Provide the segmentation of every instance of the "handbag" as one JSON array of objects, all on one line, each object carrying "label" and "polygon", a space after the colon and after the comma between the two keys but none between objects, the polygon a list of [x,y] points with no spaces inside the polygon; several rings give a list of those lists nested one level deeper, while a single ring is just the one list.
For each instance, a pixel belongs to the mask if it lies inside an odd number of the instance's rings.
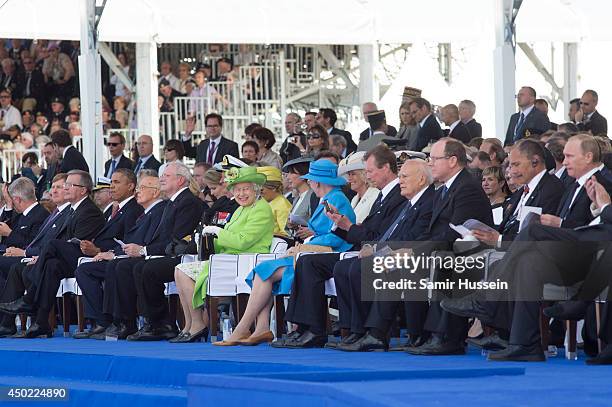
[{"label": "handbag", "polygon": [[293,262],[295,267],[298,253],[310,253],[314,252],[319,253],[326,253],[333,252],[332,248],[327,246],[307,244],[297,244],[286,251],[286,257],[293,256],[294,261]]},{"label": "handbag", "polygon": [[215,236],[210,234],[203,234],[200,238],[199,253],[198,253],[200,261],[204,261],[209,260],[211,255],[215,254],[214,244],[214,240]]},{"label": "handbag", "polygon": [[165,255],[174,257],[179,256],[187,254],[197,254],[197,247],[190,235],[182,239],[178,239],[174,237],[172,239],[167,245],[165,249]]}]

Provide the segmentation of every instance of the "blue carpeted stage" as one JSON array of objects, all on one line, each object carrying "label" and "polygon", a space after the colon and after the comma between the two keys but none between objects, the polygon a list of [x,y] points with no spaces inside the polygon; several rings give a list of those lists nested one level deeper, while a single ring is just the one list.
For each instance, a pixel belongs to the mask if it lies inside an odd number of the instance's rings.
[{"label": "blue carpeted stage", "polygon": [[[609,406],[612,399],[612,367],[586,367],[583,354],[578,361],[565,360],[562,354],[543,363],[488,363],[480,352],[472,348],[467,356],[441,357],[417,357],[395,352],[350,354],[331,350],[293,350],[275,349],[268,346],[221,348],[206,344],[189,344],[106,342],[57,338],[50,340],[39,339],[33,340],[0,339],[0,386],[23,387],[63,387],[69,389],[69,401],[50,405],[98,406],[203,406],[288,405],[292,407],[321,405],[370,406],[395,405],[485,405],[508,406],[527,405],[550,406],[585,404],[591,406]],[[12,403],[0,400],[0,405],[23,405],[23,401]]]}]

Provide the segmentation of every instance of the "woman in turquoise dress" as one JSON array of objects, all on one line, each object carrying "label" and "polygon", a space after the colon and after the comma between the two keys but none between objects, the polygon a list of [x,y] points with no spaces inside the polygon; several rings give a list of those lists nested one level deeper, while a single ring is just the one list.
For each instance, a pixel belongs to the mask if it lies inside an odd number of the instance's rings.
[{"label": "woman in turquoise dress", "polygon": [[[202,233],[217,236],[214,240],[215,253],[235,254],[246,253],[268,253],[271,245],[275,221],[270,206],[265,200],[260,198],[260,188],[266,180],[265,175],[259,174],[254,167],[234,168],[227,171],[225,177],[227,185],[239,206],[232,215],[229,221],[223,228],[216,226],[204,226]],[[204,309],[204,303],[208,278],[208,261],[179,264],[175,269],[175,280],[186,318],[186,324],[179,336],[170,342],[174,343],[195,342],[207,336],[208,316]]]},{"label": "woman in turquoise dress", "polygon": [[[345,179],[337,175],[338,166],[329,160],[321,159],[311,163],[309,173],[301,177],[307,180],[312,190],[321,201],[308,223],[308,227],[315,234],[304,243],[312,247],[301,249],[297,246],[290,249],[285,257],[265,262],[255,267],[246,279],[252,290],[244,315],[228,340],[213,343],[219,346],[253,345],[274,340],[269,327],[270,323],[269,319],[273,296],[277,294],[289,294],[294,276],[294,259],[296,254],[301,251],[335,251],[340,252],[348,250],[353,246],[332,232],[333,222],[326,216],[324,202],[326,201],[354,223],[355,215],[349,200],[339,188],[346,183]],[[256,321],[255,331],[251,334],[250,327]]]}]

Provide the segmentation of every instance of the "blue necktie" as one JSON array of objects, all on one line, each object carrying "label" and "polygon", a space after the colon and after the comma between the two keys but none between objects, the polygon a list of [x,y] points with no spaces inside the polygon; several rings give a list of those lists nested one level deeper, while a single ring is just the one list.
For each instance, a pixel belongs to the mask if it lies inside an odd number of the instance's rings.
[{"label": "blue necktie", "polygon": [[521,138],[522,134],[522,128],[524,124],[525,117],[523,112],[521,112],[519,119],[515,128],[514,137],[514,141],[515,141]]},{"label": "blue necktie", "polygon": [[395,220],[386,231],[380,239],[380,241],[387,241],[400,224],[402,223],[406,216],[409,210],[411,209],[412,205],[409,199],[400,213]]},{"label": "blue necktie", "polygon": [[448,188],[445,183],[441,188],[440,195],[440,201],[443,201],[445,199],[448,192]]},{"label": "blue necktie", "polygon": [[142,164],[142,160],[143,159],[139,158],[137,165],[134,171],[135,174],[138,174],[138,172],[141,168]]}]

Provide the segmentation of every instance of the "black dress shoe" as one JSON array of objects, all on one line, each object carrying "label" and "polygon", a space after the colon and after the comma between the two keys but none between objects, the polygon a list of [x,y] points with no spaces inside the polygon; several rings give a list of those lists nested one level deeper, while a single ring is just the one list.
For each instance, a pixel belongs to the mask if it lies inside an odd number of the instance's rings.
[{"label": "black dress shoe", "polygon": [[612,365],[612,345],[607,345],[596,357],[586,360],[587,365]]},{"label": "black dress shoe", "polygon": [[41,326],[36,323],[30,326],[30,327],[20,338],[30,339],[35,338],[53,338],[53,332],[49,326]]},{"label": "black dress shoe", "polygon": [[317,335],[313,333],[309,330],[307,330],[301,335],[296,339],[288,342],[286,347],[291,349],[300,348],[322,348],[328,340],[327,336],[323,335]]},{"label": "black dress shoe", "polygon": [[504,349],[508,346],[508,341],[501,338],[497,332],[493,334],[488,336],[484,336],[480,338],[468,338],[467,341],[468,343],[485,350],[492,351],[496,351]]},{"label": "black dress shoe", "polygon": [[24,302],[23,297],[8,303],[0,303],[0,311],[10,314],[15,315],[19,314],[24,313],[28,315],[34,315],[36,311],[34,305]]},{"label": "black dress shoe", "polygon": [[325,344],[324,348],[329,349],[335,349],[341,344],[351,344],[355,342],[360,339],[363,335],[364,334],[360,334],[352,333],[351,334],[341,339],[340,341],[328,342]]},{"label": "black dress shoe", "polygon": [[562,320],[573,320],[577,321],[582,319],[585,317],[586,313],[589,303],[584,301],[560,301],[549,307],[544,308],[543,312],[547,317]]},{"label": "black dress shoe", "polygon": [[414,348],[419,347],[426,343],[429,338],[428,334],[422,333],[424,334],[407,334],[409,340],[403,345],[401,344],[397,346],[391,347],[390,346],[388,350],[391,352],[402,352],[407,351],[407,349],[411,347]]},{"label": "black dress shoe", "polygon": [[209,330],[208,326],[207,327],[194,334],[190,334],[189,332],[181,333],[176,337],[169,340],[170,343],[187,343],[202,342],[206,342],[208,338]]},{"label": "black dress shoe", "polygon": [[465,354],[465,347],[463,342],[451,341],[442,339],[439,335],[432,335],[428,341],[422,345],[417,347],[408,347],[406,350],[407,353],[415,355],[423,355],[427,356],[442,355],[461,355]]},{"label": "black dress shoe", "polygon": [[173,338],[178,335],[178,331],[174,325],[170,324],[165,324],[157,326],[150,324],[146,324],[142,329],[135,333],[126,337],[128,341],[155,341],[168,340]]},{"label": "black dress shoe", "polygon": [[497,352],[489,353],[487,359],[491,361],[513,361],[536,362],[542,362],[546,360],[546,358],[540,344],[530,345],[531,346],[519,345],[510,345],[505,349]]},{"label": "black dress shoe", "polygon": [[105,332],[107,328],[102,326],[96,325],[96,326],[89,330],[82,332],[75,333],[72,337],[75,339],[90,339],[92,335],[100,334]]},{"label": "black dress shoe", "polygon": [[101,340],[106,340],[106,337],[111,337],[116,338],[119,340],[125,340],[128,336],[133,334],[137,332],[138,330],[134,324],[129,325],[122,323],[117,324],[113,323],[103,332],[91,335],[90,339]]},{"label": "black dress shoe", "polygon": [[15,326],[9,327],[4,326],[0,326],[0,338],[9,337],[15,335],[15,334],[17,331]]},{"label": "black dress shoe", "polygon": [[302,334],[298,331],[296,330],[288,334],[286,338],[279,339],[270,343],[270,346],[276,348],[285,348],[289,347],[288,344],[292,343]]},{"label": "black dress shoe", "polygon": [[338,344],[337,349],[342,351],[353,352],[383,351],[388,351],[388,344],[384,341],[377,338],[368,333],[367,333],[356,341],[352,343],[348,343],[344,344],[342,343]]},{"label": "black dress shoe", "polygon": [[462,298],[445,298],[440,302],[440,306],[446,311],[458,316],[470,318],[473,317],[480,319],[484,324],[491,324],[493,317],[489,314],[487,310],[480,301],[476,300],[474,296],[470,295]]}]

